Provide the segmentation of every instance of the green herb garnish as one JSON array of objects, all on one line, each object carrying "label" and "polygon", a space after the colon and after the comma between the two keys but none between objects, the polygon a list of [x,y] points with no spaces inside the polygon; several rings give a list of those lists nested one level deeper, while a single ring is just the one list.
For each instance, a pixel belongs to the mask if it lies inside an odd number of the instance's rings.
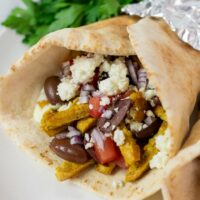
[{"label": "green herb garnish", "polygon": [[18,7],[12,10],[10,14],[7,18],[2,24],[5,26],[15,30],[19,34],[23,35],[23,42],[31,46],[36,43],[39,39],[48,33],[54,31],[64,28],[69,27],[76,27],[112,17],[120,14],[120,9],[125,5],[131,3],[141,1],[139,0],[41,0],[37,1],[29,0],[22,0],[25,5],[24,9]]}]

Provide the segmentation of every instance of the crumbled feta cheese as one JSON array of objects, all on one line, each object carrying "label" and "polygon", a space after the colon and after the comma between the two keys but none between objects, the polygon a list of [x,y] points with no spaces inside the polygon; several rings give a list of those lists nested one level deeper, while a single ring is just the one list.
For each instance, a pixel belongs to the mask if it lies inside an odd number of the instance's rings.
[{"label": "crumbled feta cheese", "polygon": [[114,107],[114,111],[117,113],[119,110],[119,108],[117,106],[115,109]]},{"label": "crumbled feta cheese", "polygon": [[155,89],[148,89],[144,92],[144,96],[146,100],[151,100],[155,95],[156,97],[156,93]]},{"label": "crumbled feta cheese", "polygon": [[125,91],[128,89],[129,85],[129,79],[126,77],[128,73],[127,68],[122,59],[116,59],[111,65],[109,73],[109,78],[106,79],[101,81],[99,84],[99,90],[103,93],[109,96],[112,96]]},{"label": "crumbled feta cheese", "polygon": [[61,100],[65,101],[65,100],[67,101],[76,96],[78,88],[78,85],[74,84],[72,81],[72,80],[65,78],[61,80],[63,81],[58,85],[57,92],[58,90],[58,95],[60,96]]},{"label": "crumbled feta cheese", "polygon": [[108,61],[105,60],[101,66],[100,67],[100,73],[105,72],[109,72],[110,71],[110,67],[111,67]]},{"label": "crumbled feta cheese", "polygon": [[92,148],[94,144],[92,143],[86,143],[85,148],[86,149]]},{"label": "crumbled feta cheese", "polygon": [[134,121],[130,123],[130,127],[131,131],[135,131],[138,132],[142,130],[143,123],[138,122],[134,122]]},{"label": "crumbled feta cheese", "polygon": [[125,185],[124,181],[118,180],[120,181],[113,181],[112,183],[112,187],[116,189],[123,187]]},{"label": "crumbled feta cheese", "polygon": [[148,127],[146,124],[143,124],[142,128],[144,129]]},{"label": "crumbled feta cheese", "polygon": [[168,152],[169,148],[170,150],[171,143],[169,131],[167,130],[164,135],[160,135],[156,137],[156,148],[162,152]]},{"label": "crumbled feta cheese", "polygon": [[116,81],[111,78],[108,78],[99,82],[99,90],[103,93],[110,96],[115,95],[118,93],[120,93],[118,89],[118,85]]},{"label": "crumbled feta cheese", "polygon": [[110,126],[110,122],[107,122],[103,125],[103,129],[104,127],[105,129],[109,127]]},{"label": "crumbled feta cheese", "polygon": [[119,58],[115,60],[111,65],[111,67],[109,72],[109,76],[112,77],[119,77],[123,78],[127,76],[128,72],[127,68],[125,64],[122,59],[119,59]]},{"label": "crumbled feta cheese", "polygon": [[104,57],[101,55],[95,54],[94,57],[88,58],[85,56],[81,56],[74,59],[74,63],[71,67],[72,78],[74,83],[79,84],[84,84],[90,81],[93,76],[94,76],[95,72],[94,72],[97,67],[104,61]]},{"label": "crumbled feta cheese", "polygon": [[164,168],[166,164],[169,159],[168,155],[164,153],[160,152],[159,152],[151,159],[149,164],[151,169],[156,168],[161,169],[159,168]]},{"label": "crumbled feta cheese", "polygon": [[112,125],[112,130],[113,130],[117,127],[115,125]]},{"label": "crumbled feta cheese", "polygon": [[89,142],[90,138],[88,133],[84,133],[86,134],[84,136],[86,141]]},{"label": "crumbled feta cheese", "polygon": [[110,98],[106,96],[105,96],[101,98],[100,103],[101,106],[105,106],[110,104]]},{"label": "crumbled feta cheese", "polygon": [[153,107],[155,107],[156,104],[155,104],[154,100],[150,100],[150,105]]},{"label": "crumbled feta cheese", "polygon": [[65,104],[61,106],[58,108],[58,112],[64,111],[69,109],[72,104],[70,101],[68,104]]},{"label": "crumbled feta cheese", "polygon": [[89,104],[89,108],[91,111],[94,107],[92,104]]},{"label": "crumbled feta cheese", "polygon": [[154,113],[150,110],[148,110],[147,112],[146,110],[146,115],[149,117],[155,117]]},{"label": "crumbled feta cheese", "polygon": [[111,110],[106,110],[106,112],[105,110],[101,116],[102,117],[108,119],[110,119],[112,117],[113,113],[113,111]]},{"label": "crumbled feta cheese", "polygon": [[119,129],[116,129],[114,132],[114,137],[113,138],[114,140],[118,147],[119,146],[120,146],[124,144],[125,138],[123,131]]},{"label": "crumbled feta cheese", "polygon": [[72,80],[65,78],[63,78],[61,82],[58,86],[57,88],[58,94],[63,101],[67,100],[67,101],[76,96],[78,89],[78,85],[74,84],[72,81]]},{"label": "crumbled feta cheese", "polygon": [[156,148],[160,151],[155,155],[154,156],[150,162],[150,166],[151,170],[153,168],[161,168],[165,167],[166,164],[169,159],[169,157],[168,153],[171,145],[170,134],[168,130],[163,134],[165,135],[160,135],[156,137],[155,144],[156,142]]}]

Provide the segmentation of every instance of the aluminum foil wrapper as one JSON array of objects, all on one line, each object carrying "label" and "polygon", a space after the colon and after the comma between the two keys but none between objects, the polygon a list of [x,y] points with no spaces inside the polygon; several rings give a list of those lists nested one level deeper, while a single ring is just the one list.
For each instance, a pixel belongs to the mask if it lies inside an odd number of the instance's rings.
[{"label": "aluminum foil wrapper", "polygon": [[136,15],[142,17],[149,16],[160,17],[164,19],[170,26],[173,31],[175,31],[182,40],[190,45],[195,49],[200,51],[200,0],[144,0],[143,2],[128,5],[122,8],[122,12],[126,13],[130,15]]}]

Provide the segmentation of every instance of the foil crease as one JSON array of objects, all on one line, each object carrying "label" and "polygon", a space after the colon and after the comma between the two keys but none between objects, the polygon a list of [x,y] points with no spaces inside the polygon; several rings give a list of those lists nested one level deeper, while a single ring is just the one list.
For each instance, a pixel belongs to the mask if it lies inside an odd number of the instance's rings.
[{"label": "foil crease", "polygon": [[144,1],[134,4],[130,4],[122,8],[122,12],[123,12],[130,15],[136,15],[142,17],[151,16],[156,17],[160,17],[162,18],[168,23],[172,30],[176,32],[180,39],[192,46],[195,49],[200,51],[200,0],[144,0]]}]

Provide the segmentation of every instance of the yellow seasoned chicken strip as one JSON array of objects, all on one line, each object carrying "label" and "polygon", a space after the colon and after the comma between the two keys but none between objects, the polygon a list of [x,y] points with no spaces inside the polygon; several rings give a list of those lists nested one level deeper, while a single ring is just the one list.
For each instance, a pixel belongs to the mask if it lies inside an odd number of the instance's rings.
[{"label": "yellow seasoned chicken strip", "polygon": [[44,131],[48,133],[51,130],[58,129],[71,123],[72,122],[85,118],[89,116],[89,109],[88,104],[76,104],[74,105],[73,105],[68,109],[64,111],[57,112],[57,111],[50,110],[44,113],[44,114],[41,121],[41,127]]},{"label": "yellow seasoned chicken strip", "polygon": [[150,139],[148,143],[144,148],[144,153],[142,157],[141,161],[135,163],[128,168],[126,175],[125,181],[128,182],[134,181],[141,177],[144,173],[146,171],[149,169],[149,162],[158,151],[155,146],[155,139],[158,135],[162,135],[164,134],[166,129],[167,129],[167,122],[164,121],[158,131],[156,135],[154,135],[154,137]]},{"label": "yellow seasoned chicken strip", "polygon": [[84,170],[85,170],[91,166],[91,165],[95,164],[95,161],[94,160],[90,160],[85,163],[77,163],[66,161],[64,161],[61,165],[56,168],[56,176],[59,181],[63,181],[67,179],[71,178],[78,175]]}]

